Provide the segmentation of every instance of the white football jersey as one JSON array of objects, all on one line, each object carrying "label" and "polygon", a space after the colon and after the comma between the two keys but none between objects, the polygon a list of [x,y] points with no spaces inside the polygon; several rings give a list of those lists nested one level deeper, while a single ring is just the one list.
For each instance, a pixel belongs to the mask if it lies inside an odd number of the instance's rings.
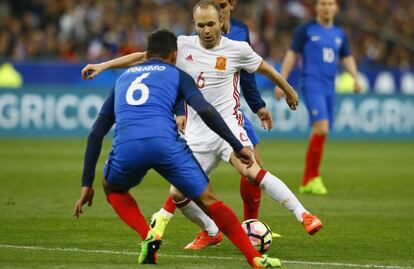
[{"label": "white football jersey", "polygon": [[[206,100],[214,106],[229,126],[239,125],[243,125],[243,116],[239,110],[240,104],[240,83],[239,78],[241,68],[250,73],[255,72],[261,64],[263,60],[259,55],[255,53],[247,42],[235,41],[222,36],[220,44],[212,49],[205,49],[200,43],[198,35],[194,36],[178,36],[178,49],[176,66],[192,76],[196,84]],[[196,145],[199,150],[208,150],[208,139],[217,136],[201,119],[198,115],[191,107],[187,106],[187,121],[185,137],[192,149]]]}]

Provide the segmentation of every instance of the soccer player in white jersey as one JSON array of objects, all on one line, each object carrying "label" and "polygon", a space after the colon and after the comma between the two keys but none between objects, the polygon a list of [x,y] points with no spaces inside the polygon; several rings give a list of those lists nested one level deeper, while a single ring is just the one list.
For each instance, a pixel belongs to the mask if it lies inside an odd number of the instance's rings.
[{"label": "soccer player in white jersey", "polygon": [[[233,41],[221,36],[222,18],[219,7],[211,0],[202,0],[195,5],[193,12],[197,36],[182,36],[178,38],[178,45],[177,66],[191,75],[205,98],[210,103],[216,108],[235,135],[246,146],[252,146],[242,126],[242,116],[239,110],[239,73],[241,69],[251,72],[259,72],[267,77],[281,88],[285,93],[285,99],[290,108],[294,110],[298,104],[298,97],[296,92],[278,72],[251,49],[246,42]],[[218,164],[220,160],[230,162],[240,174],[249,179],[252,183],[257,185],[272,198],[293,212],[297,219],[302,223],[309,234],[314,234],[322,228],[322,223],[318,218],[307,211],[284,183],[269,172],[263,169],[255,162],[250,168],[246,168],[236,157],[231,147],[223,139],[216,135],[205,125],[201,121],[193,111],[189,109],[185,136],[188,144],[205,172],[209,174]],[[107,68],[127,67],[143,60],[146,53],[135,53],[97,65],[87,65],[82,71],[83,76],[92,78]],[[183,197],[181,193],[172,186],[170,192],[177,205],[186,217],[202,226],[211,221],[193,202]]]}]

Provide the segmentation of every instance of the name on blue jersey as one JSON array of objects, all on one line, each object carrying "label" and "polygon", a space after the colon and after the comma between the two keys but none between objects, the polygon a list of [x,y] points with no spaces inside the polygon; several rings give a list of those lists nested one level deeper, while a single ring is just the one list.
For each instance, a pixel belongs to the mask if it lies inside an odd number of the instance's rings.
[{"label": "name on blue jersey", "polygon": [[164,71],[166,68],[166,66],[154,65],[147,65],[145,66],[140,66],[132,67],[127,70],[127,73],[143,72],[150,71]]}]

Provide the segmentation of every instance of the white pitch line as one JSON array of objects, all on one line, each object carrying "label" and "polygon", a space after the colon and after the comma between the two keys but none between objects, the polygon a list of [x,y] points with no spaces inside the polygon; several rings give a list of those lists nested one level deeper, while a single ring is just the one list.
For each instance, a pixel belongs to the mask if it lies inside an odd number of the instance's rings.
[{"label": "white pitch line", "polygon": [[[50,248],[38,246],[28,246],[14,245],[0,244],[0,248],[19,249],[31,250],[52,251],[72,252],[91,253],[109,254],[124,255],[138,255],[138,252],[119,251],[107,250],[88,249],[72,248],[62,248],[58,247],[54,248]],[[414,267],[407,266],[393,265],[360,264],[325,262],[298,261],[292,260],[282,260],[283,263],[292,264],[302,264],[307,265],[328,266],[347,267],[358,268],[366,268],[389,269],[414,269]],[[181,258],[207,259],[226,260],[244,260],[243,258],[235,257],[208,256],[191,255],[171,254],[165,254],[159,253],[158,256]]]}]

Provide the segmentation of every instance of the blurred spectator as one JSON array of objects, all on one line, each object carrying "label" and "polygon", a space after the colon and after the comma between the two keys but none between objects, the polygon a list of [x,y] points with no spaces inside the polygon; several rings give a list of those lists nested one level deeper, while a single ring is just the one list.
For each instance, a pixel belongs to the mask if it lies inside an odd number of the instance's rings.
[{"label": "blurred spectator", "polygon": [[[0,2],[0,59],[26,60],[46,59],[68,61],[99,61],[145,49],[147,33],[158,27],[169,28],[177,34],[189,34],[193,31],[191,13],[195,0],[38,0],[9,0]],[[338,15],[338,23],[345,28],[350,37],[353,51],[360,65],[367,66],[386,66],[405,69],[414,67],[414,29],[410,15],[414,14],[414,0],[373,0],[338,0],[342,10]],[[280,62],[289,45],[292,31],[296,26],[312,17],[313,11],[313,0],[238,0],[235,15],[250,25],[252,44],[257,52],[273,62]]]}]

